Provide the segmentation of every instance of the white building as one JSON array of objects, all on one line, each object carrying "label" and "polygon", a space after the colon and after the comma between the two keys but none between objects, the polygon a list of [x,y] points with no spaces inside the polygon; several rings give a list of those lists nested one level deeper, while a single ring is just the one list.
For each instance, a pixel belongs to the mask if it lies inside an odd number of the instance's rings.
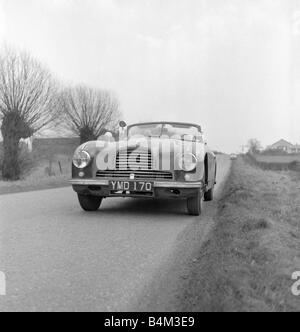
[{"label": "white building", "polygon": [[294,153],[300,153],[300,145],[297,144],[295,145],[283,139],[280,140],[267,148],[267,150],[278,151],[280,151],[291,154]]},{"label": "white building", "polygon": [[26,147],[27,151],[31,153],[33,149],[33,138],[34,140],[33,136],[25,139],[21,139],[20,142],[20,144]]}]

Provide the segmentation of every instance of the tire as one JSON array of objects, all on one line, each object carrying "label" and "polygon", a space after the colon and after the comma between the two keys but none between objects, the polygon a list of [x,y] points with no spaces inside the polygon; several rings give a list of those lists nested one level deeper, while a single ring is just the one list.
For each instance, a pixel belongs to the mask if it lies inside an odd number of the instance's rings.
[{"label": "tire", "polygon": [[206,192],[205,191],[204,197],[204,201],[209,202],[209,201],[213,201],[214,197],[214,185],[211,189]]},{"label": "tire", "polygon": [[194,216],[200,216],[202,212],[203,208],[203,196],[202,191],[198,191],[200,192],[195,196],[191,197],[187,199],[187,208],[189,215]]},{"label": "tire", "polygon": [[102,197],[90,196],[86,195],[82,195],[78,194],[78,198],[81,208],[85,211],[89,212],[93,211],[97,211],[99,209],[103,199]]},{"label": "tire", "polygon": [[215,171],[215,178],[213,187],[206,192],[204,194],[204,201],[206,202],[213,201],[214,199],[214,191],[216,182],[217,172],[217,166],[216,164]]}]

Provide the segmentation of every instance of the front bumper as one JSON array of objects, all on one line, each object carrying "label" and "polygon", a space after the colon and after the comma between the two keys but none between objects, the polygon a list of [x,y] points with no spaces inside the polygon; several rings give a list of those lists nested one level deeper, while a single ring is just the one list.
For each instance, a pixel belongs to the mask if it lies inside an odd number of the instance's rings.
[{"label": "front bumper", "polygon": [[89,195],[107,197],[140,197],[163,198],[185,198],[193,196],[198,192],[203,189],[203,182],[184,182],[158,181],[154,181],[154,190],[153,195],[149,196],[142,193],[136,194],[116,194],[111,192],[109,188],[109,180],[89,179],[71,179],[70,182],[75,192],[85,195]]}]

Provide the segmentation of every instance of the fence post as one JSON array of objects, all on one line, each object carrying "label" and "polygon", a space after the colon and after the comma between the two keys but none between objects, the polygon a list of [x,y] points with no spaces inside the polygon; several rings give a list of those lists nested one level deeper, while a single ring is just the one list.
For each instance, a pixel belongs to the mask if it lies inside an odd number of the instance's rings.
[{"label": "fence post", "polygon": [[58,161],[59,169],[60,169],[60,173],[63,174],[62,166],[60,161]]}]

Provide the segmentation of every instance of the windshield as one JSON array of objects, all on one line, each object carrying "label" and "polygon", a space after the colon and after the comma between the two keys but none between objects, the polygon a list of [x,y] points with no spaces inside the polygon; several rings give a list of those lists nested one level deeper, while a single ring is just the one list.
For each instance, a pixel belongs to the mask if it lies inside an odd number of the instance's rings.
[{"label": "windshield", "polygon": [[166,124],[158,123],[156,124],[147,124],[135,125],[129,128],[128,133],[128,138],[132,138],[133,136],[156,137],[161,138],[159,137],[173,138],[190,139],[192,140],[201,135],[199,128],[195,126],[184,124]]}]

